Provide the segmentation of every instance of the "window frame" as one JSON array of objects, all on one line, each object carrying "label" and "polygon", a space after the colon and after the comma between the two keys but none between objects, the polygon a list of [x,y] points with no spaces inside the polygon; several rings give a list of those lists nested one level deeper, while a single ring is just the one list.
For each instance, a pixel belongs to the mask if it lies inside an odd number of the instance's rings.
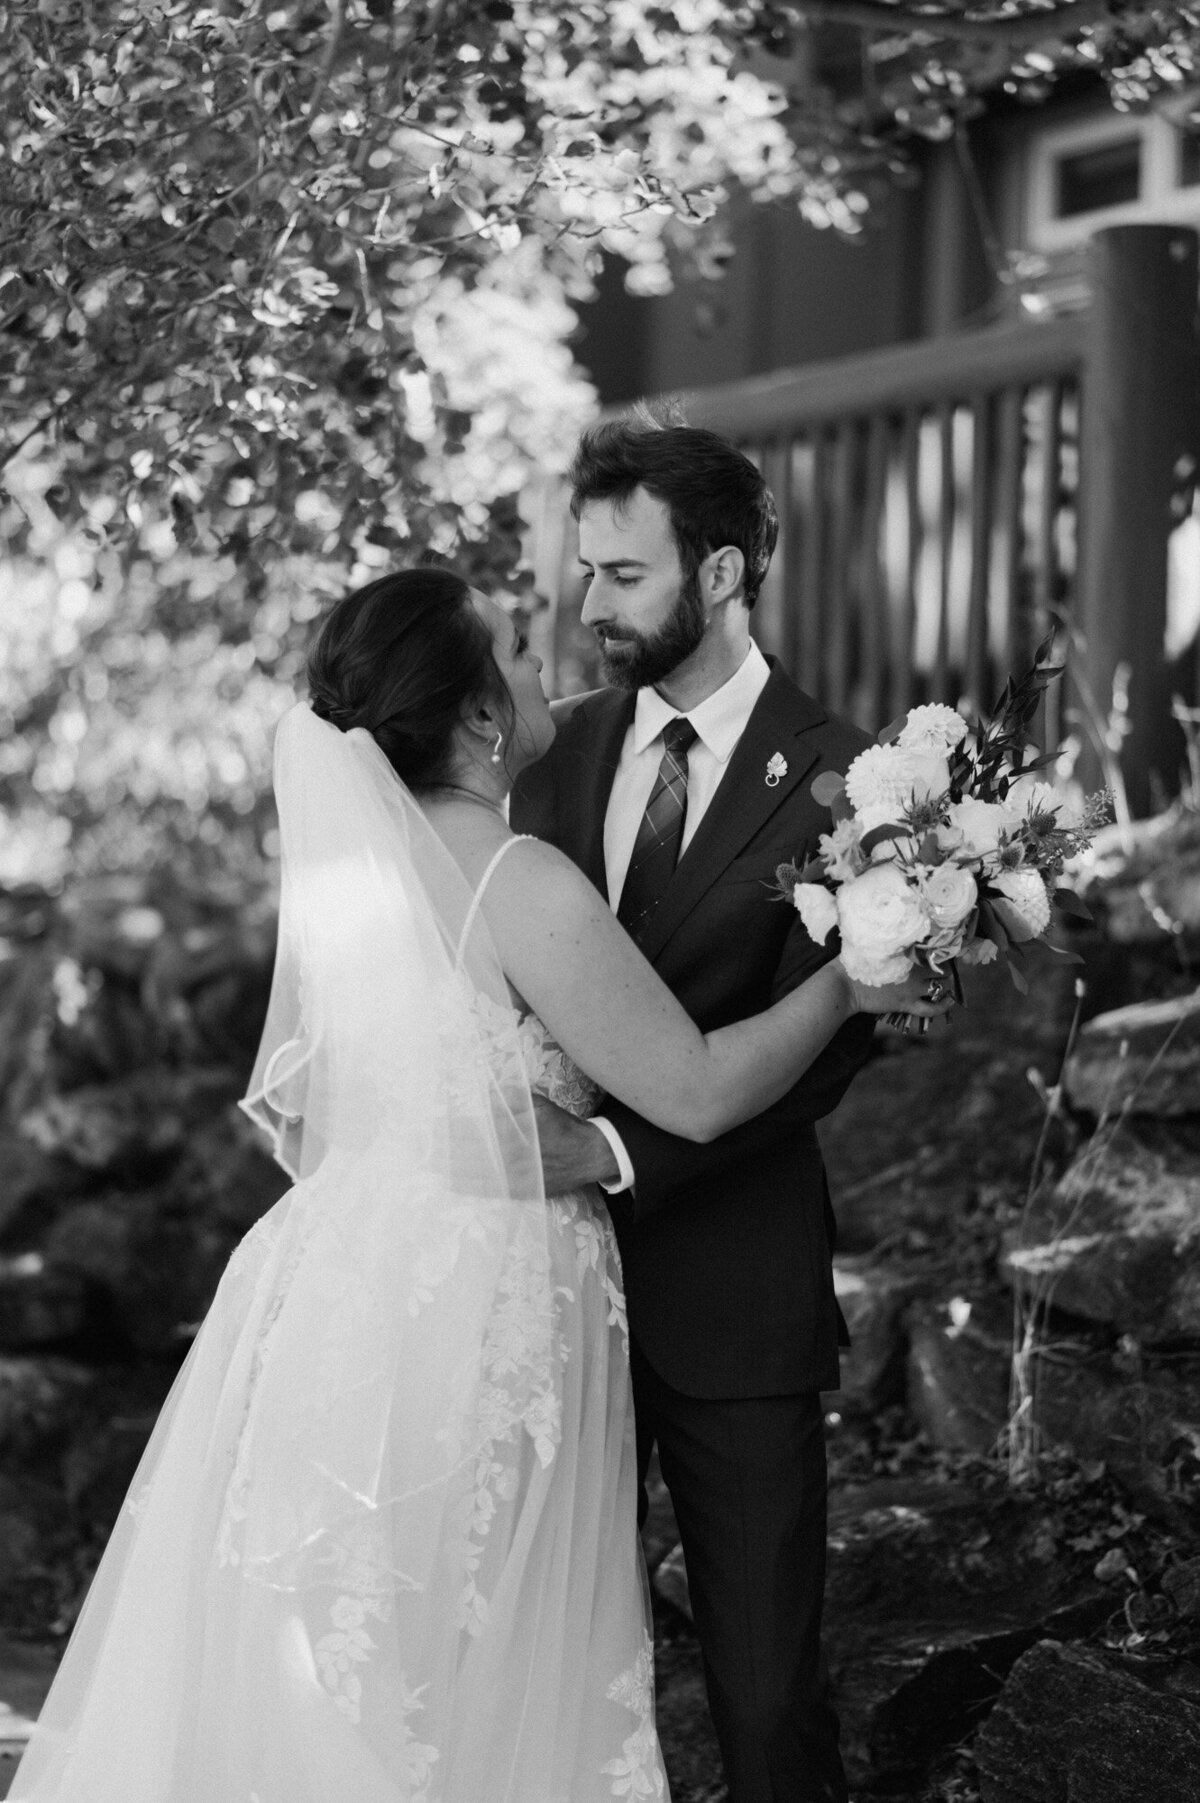
[{"label": "window frame", "polygon": [[[1030,248],[1047,253],[1075,247],[1103,227],[1116,224],[1200,222],[1200,180],[1187,186],[1180,185],[1182,135],[1179,127],[1157,114],[1125,114],[1106,108],[1087,117],[1036,128],[1030,140],[1026,196],[1026,240]],[[1057,212],[1059,166],[1071,154],[1101,149],[1136,137],[1141,147],[1140,194],[1137,200],[1063,216]]]}]

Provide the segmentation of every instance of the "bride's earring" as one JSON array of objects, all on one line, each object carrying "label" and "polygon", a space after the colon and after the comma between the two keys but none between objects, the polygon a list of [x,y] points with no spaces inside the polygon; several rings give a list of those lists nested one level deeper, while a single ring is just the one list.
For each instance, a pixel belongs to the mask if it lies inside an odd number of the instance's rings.
[{"label": "bride's earring", "polygon": [[499,764],[501,760],[501,746],[503,742],[503,731],[498,731],[490,760],[494,764]]}]

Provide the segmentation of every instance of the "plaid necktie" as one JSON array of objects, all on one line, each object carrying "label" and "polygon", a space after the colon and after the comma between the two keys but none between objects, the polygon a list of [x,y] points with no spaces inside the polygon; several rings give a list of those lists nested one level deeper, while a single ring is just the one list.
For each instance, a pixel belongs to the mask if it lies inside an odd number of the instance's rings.
[{"label": "plaid necktie", "polygon": [[686,813],[688,766],[688,751],[698,734],[687,717],[679,716],[668,722],[663,731],[664,754],[636,837],[616,916],[636,940],[640,940],[678,862]]}]

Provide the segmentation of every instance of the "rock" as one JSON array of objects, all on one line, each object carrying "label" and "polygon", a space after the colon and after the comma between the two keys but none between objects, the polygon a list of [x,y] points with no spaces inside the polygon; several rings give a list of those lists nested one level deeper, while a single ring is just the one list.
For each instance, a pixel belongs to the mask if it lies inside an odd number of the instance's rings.
[{"label": "rock", "polygon": [[947,1223],[995,1188],[1023,1191],[1044,1113],[1044,1101],[1027,1074],[1032,1067],[1046,1086],[1056,1081],[1074,1004],[1074,968],[1048,956],[1031,969],[1031,995],[1019,996],[1005,970],[990,966],[967,971],[964,978],[968,1005],[924,1038],[878,1041],[879,1051],[859,1073],[839,1107],[820,1126],[821,1145],[829,1171],[840,1252],[865,1252],[883,1244],[923,1247],[944,1238]]},{"label": "rock", "polygon": [[940,1448],[986,1455],[993,1450],[1008,1418],[1012,1336],[1012,1306],[1003,1296],[961,1297],[916,1301],[908,1313],[907,1398],[910,1413],[932,1443]]},{"label": "rock", "polygon": [[933,1281],[928,1275],[861,1256],[840,1255],[834,1259],[834,1287],[850,1333],[851,1345],[841,1353],[841,1383],[838,1390],[824,1395],[825,1408],[837,1411],[849,1409],[878,1410],[904,1398],[905,1331],[902,1318],[907,1304]]},{"label": "rock", "polygon": [[975,1741],[975,1757],[980,1776],[982,1803],[1148,1803],[1196,1803],[1200,1765],[1200,1707],[1186,1697],[1150,1688],[1122,1665],[1083,1645],[1044,1641],[1020,1658]]},{"label": "rock", "polygon": [[1140,1115],[1170,1117],[1200,1113],[1200,990],[1189,995],[1165,1000],[1138,1003],[1097,1016],[1084,1025],[1064,1071],[1064,1087],[1073,1108],[1097,1116],[1115,1116],[1123,1110]]},{"label": "rock", "polygon": [[835,1496],[831,1502],[825,1634],[836,1703],[842,1718],[847,1766],[852,1790],[893,1793],[912,1784],[935,1754],[969,1735],[1020,1654],[1047,1632],[1087,1632],[1112,1610],[1111,1595],[1089,1580],[1076,1586],[1039,1542],[1040,1516],[1003,1489],[983,1494],[961,1485],[908,1478],[883,1480]]},{"label": "rock", "polygon": [[1023,1293],[1051,1299],[1055,1307],[1149,1342],[1200,1335],[1200,1154],[1182,1144],[1148,1145],[1125,1129],[1087,1145],[1055,1186],[1044,1189],[1034,1199],[1018,1230],[1005,1241],[1005,1266]]},{"label": "rock", "polygon": [[1179,807],[1127,826],[1110,825],[1095,837],[1089,867],[1079,885],[1108,938],[1121,945],[1175,944],[1200,938],[1200,811]]},{"label": "rock", "polygon": [[1046,1352],[1037,1359],[1034,1377],[1035,1421],[1043,1439],[1070,1449],[1081,1462],[1103,1461],[1140,1503],[1176,1514],[1182,1527],[1200,1502],[1200,1358],[1140,1361],[1128,1347],[1113,1353],[1057,1334]]},{"label": "rock", "polygon": [[85,1286],[77,1275],[50,1267],[40,1252],[31,1251],[12,1257],[0,1258],[0,1348],[15,1351],[52,1344],[73,1337],[82,1329],[86,1316]]}]

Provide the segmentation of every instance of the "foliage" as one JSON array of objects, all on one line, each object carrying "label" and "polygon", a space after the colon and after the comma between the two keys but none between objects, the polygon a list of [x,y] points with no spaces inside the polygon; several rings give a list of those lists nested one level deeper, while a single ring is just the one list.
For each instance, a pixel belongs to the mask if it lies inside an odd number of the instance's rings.
[{"label": "foliage", "polygon": [[121,862],[210,803],[245,821],[263,781],[271,681],[293,677],[306,626],[327,595],[429,545],[489,582],[512,581],[521,554],[517,497],[535,472],[559,470],[593,398],[569,345],[605,256],[623,260],[633,293],[660,293],[680,269],[716,277],[730,256],[720,206],[735,185],[761,203],[797,205],[812,223],[857,232],[879,187],[903,171],[905,135],[945,136],[998,80],[1036,94],[1061,66],[1105,70],[1122,105],[1193,72],[1195,9],[1074,2],[1032,10],[1028,6],[778,5],[770,0],[63,0],[0,0],[0,371],[7,396],[0,582],[19,602],[5,619],[0,699],[0,795],[32,828],[0,854],[0,880],[61,861],[67,828],[103,863]]}]

